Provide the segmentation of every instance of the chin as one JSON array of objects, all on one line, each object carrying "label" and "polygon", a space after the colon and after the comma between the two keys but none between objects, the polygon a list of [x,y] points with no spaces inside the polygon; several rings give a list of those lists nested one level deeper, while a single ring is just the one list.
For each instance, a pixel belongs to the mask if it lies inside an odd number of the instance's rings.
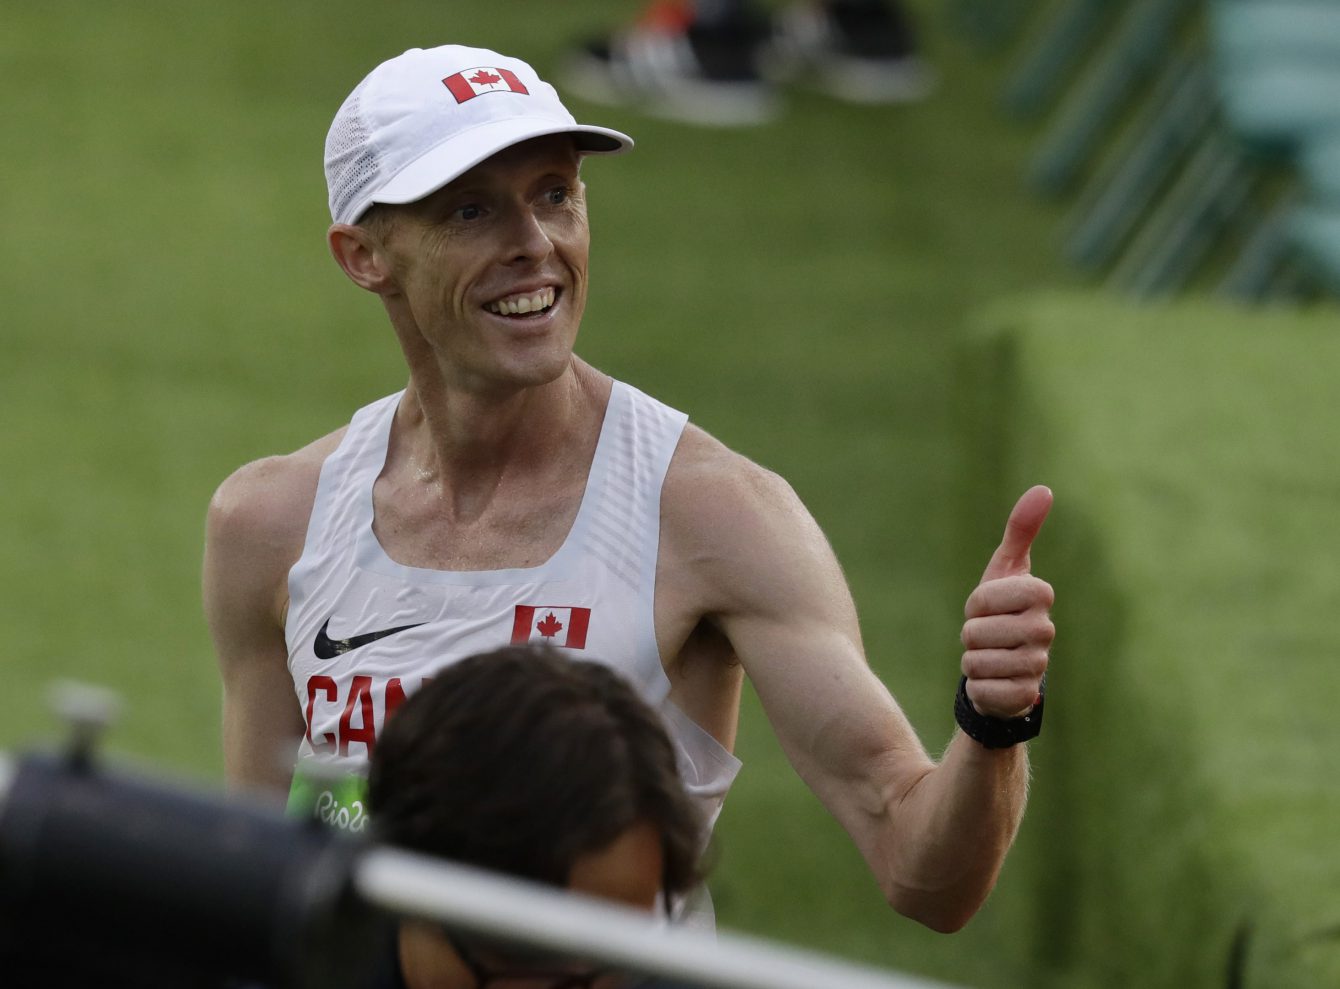
[{"label": "chin", "polygon": [[573,358],[573,347],[575,334],[565,335],[560,339],[545,340],[542,345],[523,349],[509,356],[508,369],[533,384],[545,384],[558,378],[571,366]]},{"label": "chin", "polygon": [[498,380],[519,388],[538,387],[549,384],[560,378],[572,364],[572,353],[569,349],[562,352],[550,355],[536,355],[528,359],[520,359],[499,369]]}]

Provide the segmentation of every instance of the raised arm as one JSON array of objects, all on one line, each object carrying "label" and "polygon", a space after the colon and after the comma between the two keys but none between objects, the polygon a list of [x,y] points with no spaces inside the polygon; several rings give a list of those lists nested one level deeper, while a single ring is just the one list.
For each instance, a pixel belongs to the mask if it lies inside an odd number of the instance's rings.
[{"label": "raised arm", "polygon": [[[752,681],[791,764],[852,837],[893,908],[939,931],[953,931],[967,922],[989,894],[1021,818],[1028,784],[1024,748],[988,749],[958,732],[938,764],[928,755],[899,706],[865,661],[853,600],[828,542],[792,490],[778,477],[731,455],[711,458],[712,497],[699,499],[699,519],[692,527],[694,573],[705,589],[708,616],[726,633]],[[1027,573],[1027,547],[1045,515],[1051,494],[1037,488],[1022,500],[1006,542],[970,602],[965,636],[972,644],[962,660],[971,696],[985,714],[1011,715],[1032,704],[1053,633],[1047,613],[1052,589]]]},{"label": "raised arm", "polygon": [[292,458],[271,458],[245,466],[228,478],[214,495],[208,510],[202,586],[205,614],[213,640],[223,685],[222,735],[226,777],[230,786],[287,793],[291,778],[291,766],[304,725],[288,669],[283,617],[287,603],[287,573],[299,555],[316,483],[310,472]]},{"label": "raised arm", "polygon": [[[971,918],[991,890],[1023,814],[1028,782],[1025,745],[988,749],[958,730],[939,765],[918,782],[906,799],[923,836],[948,835],[951,839],[941,847],[931,846],[921,866],[955,878],[945,895],[928,900],[929,925],[943,930],[956,930]],[[1004,721],[1027,715],[1038,703],[1055,631],[1048,612],[1054,600],[1051,586],[1030,574],[1030,548],[1051,507],[1051,491],[1037,486],[1024,494],[1011,512],[1003,539],[966,604],[961,667],[969,700],[978,713]],[[967,851],[961,873],[953,872],[956,850]]]}]

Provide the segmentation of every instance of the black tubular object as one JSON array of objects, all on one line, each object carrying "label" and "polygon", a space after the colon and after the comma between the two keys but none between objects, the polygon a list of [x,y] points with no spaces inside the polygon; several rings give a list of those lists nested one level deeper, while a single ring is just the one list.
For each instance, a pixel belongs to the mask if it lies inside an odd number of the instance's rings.
[{"label": "black tubular object", "polygon": [[[331,989],[365,984],[373,956],[387,944],[385,921],[353,895],[349,880],[361,844],[315,824],[287,819],[276,810],[219,797],[206,796],[94,767],[85,758],[29,755],[0,775],[0,959],[6,987],[75,985],[126,986],[263,986],[267,989]],[[9,980],[22,971],[32,980]]]}]

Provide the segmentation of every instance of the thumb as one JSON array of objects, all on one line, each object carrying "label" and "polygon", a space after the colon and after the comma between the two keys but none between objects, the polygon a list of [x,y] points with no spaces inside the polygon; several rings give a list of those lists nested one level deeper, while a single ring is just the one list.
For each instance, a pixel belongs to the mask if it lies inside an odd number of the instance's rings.
[{"label": "thumb", "polygon": [[1053,501],[1052,492],[1046,486],[1039,485],[1031,488],[1022,495],[1010,513],[1001,543],[992,556],[982,576],[982,582],[1003,577],[1029,573],[1030,569],[1030,549],[1047,516]]}]

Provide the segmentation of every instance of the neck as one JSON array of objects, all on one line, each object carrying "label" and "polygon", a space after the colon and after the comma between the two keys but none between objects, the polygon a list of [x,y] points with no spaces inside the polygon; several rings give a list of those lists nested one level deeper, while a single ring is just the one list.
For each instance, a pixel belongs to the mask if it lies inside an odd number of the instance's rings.
[{"label": "neck", "polygon": [[537,386],[470,390],[451,387],[439,377],[413,374],[396,418],[408,428],[416,453],[427,461],[443,465],[469,467],[544,455],[548,445],[534,443],[538,438],[560,436],[583,423],[593,399],[608,391],[608,381],[600,388],[603,375],[574,357],[558,378]]},{"label": "neck", "polygon": [[539,482],[572,469],[574,456],[589,458],[611,387],[609,378],[574,357],[559,377],[542,385],[507,390],[471,391],[450,388],[438,377],[413,374],[397,412],[393,435],[393,457],[410,484],[431,486],[463,516],[485,503],[498,488],[513,478]]}]

